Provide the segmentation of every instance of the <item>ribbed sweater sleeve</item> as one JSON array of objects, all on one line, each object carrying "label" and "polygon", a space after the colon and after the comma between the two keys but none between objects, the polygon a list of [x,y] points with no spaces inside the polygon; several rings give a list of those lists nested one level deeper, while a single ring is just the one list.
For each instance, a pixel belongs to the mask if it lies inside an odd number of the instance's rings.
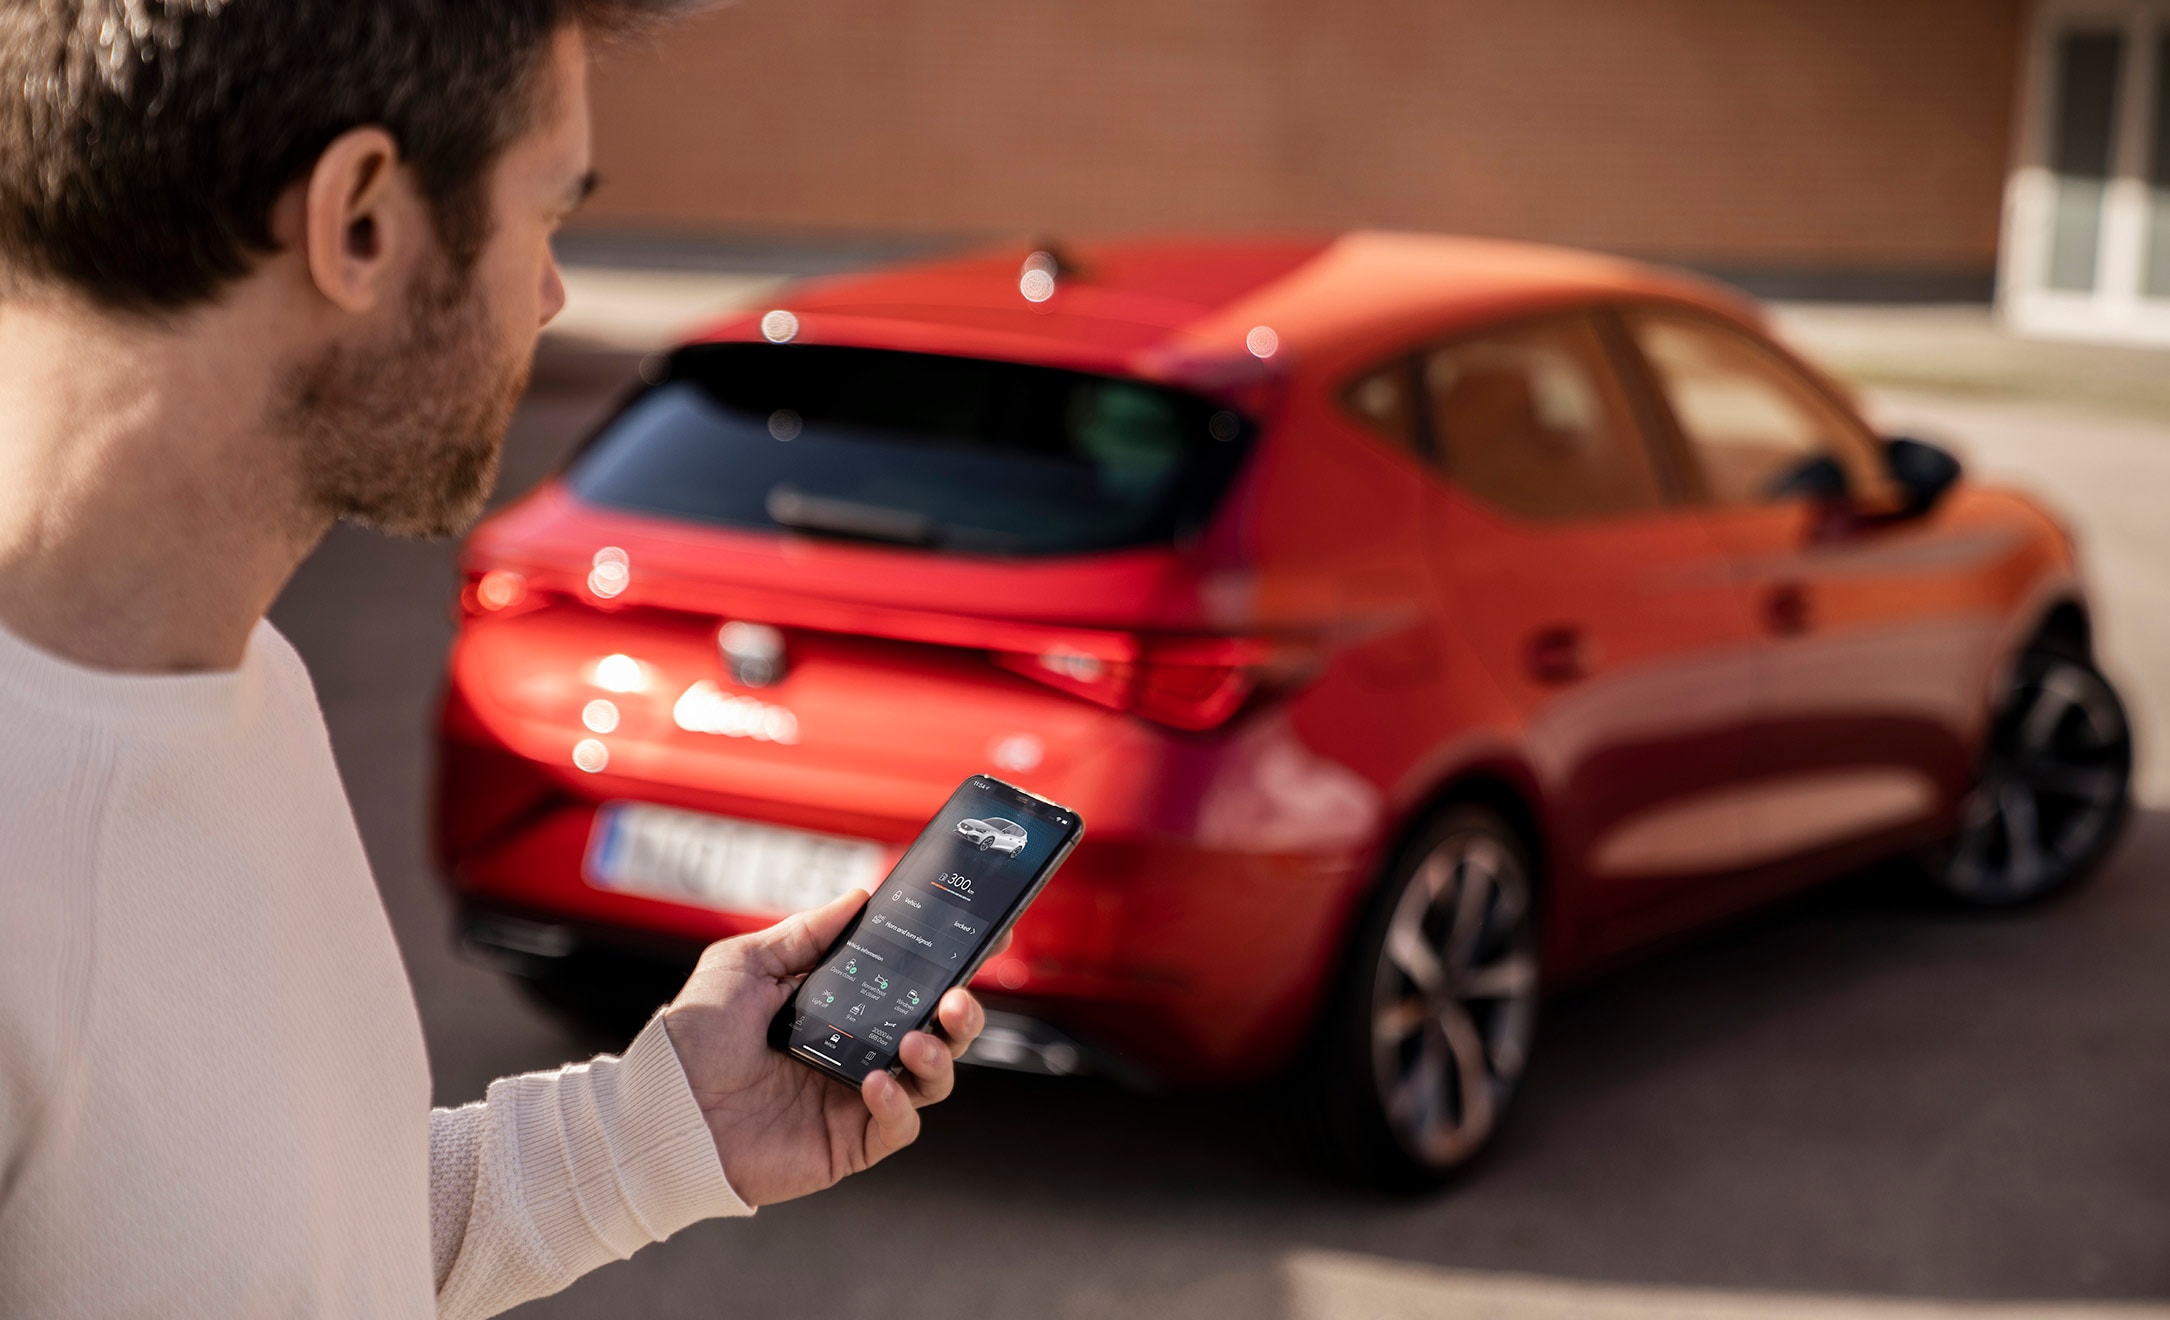
[{"label": "ribbed sweater sleeve", "polygon": [[703,1218],[753,1213],[727,1182],[714,1143],[658,1014],[622,1056],[603,1055],[589,1063],[498,1080],[479,1103],[433,1111],[431,1119],[431,1232],[441,1317],[481,1317],[560,1290],[591,1268],[630,1254]]}]

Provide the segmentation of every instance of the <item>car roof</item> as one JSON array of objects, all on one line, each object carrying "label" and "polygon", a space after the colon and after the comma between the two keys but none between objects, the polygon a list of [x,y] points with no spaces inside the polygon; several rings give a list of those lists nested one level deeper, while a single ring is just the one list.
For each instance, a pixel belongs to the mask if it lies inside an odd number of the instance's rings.
[{"label": "car roof", "polygon": [[[1379,342],[1579,301],[1641,296],[1683,300],[1753,319],[1752,305],[1717,285],[1683,274],[1587,251],[1470,237],[1359,230],[1331,239],[1166,239],[1059,245],[1055,296],[1035,305],[1019,292],[1023,264],[1035,249],[1018,246],[801,284],[775,303],[797,316],[800,342],[842,343],[1179,375],[1174,362],[1250,357],[1254,327],[1270,327],[1273,352],[1291,356]],[[722,321],[698,338],[719,340],[754,338],[763,308]]]}]

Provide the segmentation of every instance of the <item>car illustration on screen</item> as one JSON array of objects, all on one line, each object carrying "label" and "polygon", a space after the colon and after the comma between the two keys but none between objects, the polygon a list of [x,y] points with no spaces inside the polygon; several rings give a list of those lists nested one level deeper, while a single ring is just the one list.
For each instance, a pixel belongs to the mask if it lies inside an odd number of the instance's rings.
[{"label": "car illustration on screen", "polygon": [[1011,857],[1017,856],[1027,844],[1027,835],[1022,827],[1006,819],[997,817],[985,819],[965,819],[958,824],[956,831],[983,851],[994,850]]}]

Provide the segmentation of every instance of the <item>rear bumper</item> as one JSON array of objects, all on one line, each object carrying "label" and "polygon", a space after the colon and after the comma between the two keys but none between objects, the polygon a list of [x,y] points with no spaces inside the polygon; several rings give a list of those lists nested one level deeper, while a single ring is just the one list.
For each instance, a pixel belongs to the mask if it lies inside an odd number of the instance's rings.
[{"label": "rear bumper", "polygon": [[[639,937],[620,930],[573,927],[546,913],[469,907],[459,915],[460,945],[468,960],[524,978],[575,991],[583,1005],[614,1012],[623,1023],[631,1024],[674,996],[696,962],[702,946],[692,941]],[[1030,1015],[1028,1001],[1018,1004],[1002,994],[984,994],[987,1026],[964,1060],[972,1064],[1056,1076],[1096,1074],[1139,1083],[1147,1080],[1125,1060],[1081,1042],[1058,1027]]]},{"label": "rear bumper", "polygon": [[[1121,747],[1118,764],[1062,784],[1029,785],[1077,809],[1089,821],[1087,838],[1017,928],[1011,949],[982,969],[973,985],[991,1005],[1049,1027],[1112,1070],[1174,1085],[1239,1083],[1265,1075],[1289,1060],[1307,1035],[1332,976],[1351,912],[1372,869],[1378,815],[1366,787],[1340,768],[1307,762],[1285,727],[1268,721],[1220,739],[1170,738],[1159,748]],[[768,802],[545,767],[452,728],[440,744],[439,848],[446,876],[468,915],[468,942],[511,970],[534,972],[541,959],[579,955],[601,969],[626,956],[667,971],[688,969],[703,944],[767,924],[765,918],[722,913],[595,887],[582,872],[597,805],[611,800],[639,800],[804,828],[873,837],[900,849],[920,825],[811,809],[804,800]],[[1291,791],[1307,796],[1308,810],[1285,801]]]}]

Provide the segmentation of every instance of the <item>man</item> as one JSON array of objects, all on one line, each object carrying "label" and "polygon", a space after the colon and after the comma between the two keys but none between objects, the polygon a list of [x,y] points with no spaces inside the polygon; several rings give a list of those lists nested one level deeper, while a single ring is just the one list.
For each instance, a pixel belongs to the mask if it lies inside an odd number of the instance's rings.
[{"label": "man", "polygon": [[538,332],[564,300],[548,241],[591,186],[585,81],[589,39],[673,6],[645,0],[0,0],[0,903],[0,1315],[484,1315],[549,1292],[686,1224],[815,1191],[909,1143],[983,1017],[961,990],[939,1005],[946,1040],[919,1032],[903,1041],[904,1082],[877,1073],[855,1094],[766,1049],[763,1027],[864,895],[708,949],[691,981],[621,1057],[495,1083],[482,1103],[432,1114],[420,1026],[336,773],[312,687],[295,653],[262,616],[298,563],[340,517],[408,536],[456,533],[481,510]]}]

